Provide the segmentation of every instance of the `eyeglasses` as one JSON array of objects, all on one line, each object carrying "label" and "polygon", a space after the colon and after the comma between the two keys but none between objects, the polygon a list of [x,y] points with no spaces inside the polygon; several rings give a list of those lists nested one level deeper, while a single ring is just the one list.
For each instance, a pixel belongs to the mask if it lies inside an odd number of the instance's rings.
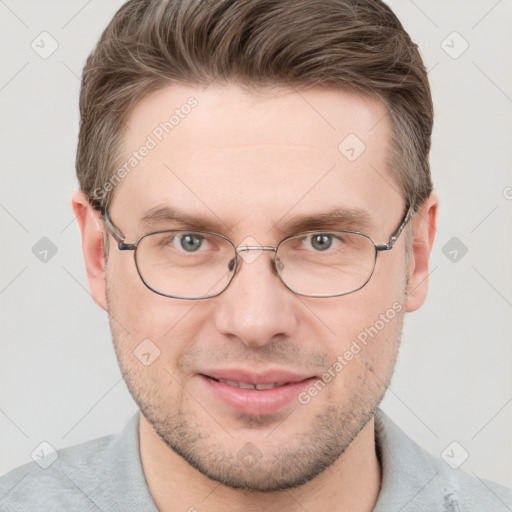
[{"label": "eyeglasses", "polygon": [[141,279],[147,288],[160,295],[180,299],[204,299],[214,297],[222,293],[229,285],[240,268],[242,259],[247,259],[242,253],[249,251],[274,251],[273,263],[276,274],[287,288],[298,295],[319,298],[341,296],[358,291],[368,283],[374,271],[378,252],[390,250],[412,216],[412,209],[408,206],[398,227],[390,237],[387,243],[377,244],[369,236],[357,231],[343,230],[323,230],[302,232],[286,237],[276,247],[258,246],[235,246],[233,242],[223,235],[211,232],[176,229],[152,232],[142,236],[134,243],[125,243],[125,237],[114,225],[107,212],[101,213],[106,228],[116,241],[120,251],[133,251],[136,268]]}]

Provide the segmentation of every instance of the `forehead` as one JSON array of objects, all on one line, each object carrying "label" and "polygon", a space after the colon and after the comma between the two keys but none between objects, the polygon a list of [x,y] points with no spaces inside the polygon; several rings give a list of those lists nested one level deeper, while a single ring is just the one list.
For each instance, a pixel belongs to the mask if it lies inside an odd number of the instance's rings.
[{"label": "forehead", "polygon": [[385,106],[377,100],[340,90],[316,89],[301,91],[268,89],[250,92],[233,85],[211,85],[205,89],[173,84],[140,101],[129,115],[120,166],[126,170],[115,187],[112,209],[133,225],[141,220],[150,209],[166,204],[184,213],[211,217],[233,230],[235,226],[268,232],[297,215],[302,216],[340,208],[363,210],[375,219],[403,208],[397,185],[387,167],[390,129]]}]

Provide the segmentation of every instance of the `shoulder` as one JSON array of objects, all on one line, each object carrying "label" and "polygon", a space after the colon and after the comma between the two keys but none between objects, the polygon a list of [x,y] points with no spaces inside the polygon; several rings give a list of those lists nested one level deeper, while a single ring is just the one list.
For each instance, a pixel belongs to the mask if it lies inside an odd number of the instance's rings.
[{"label": "shoulder", "polygon": [[31,462],[14,469],[0,478],[0,511],[5,512],[61,512],[75,510],[86,512],[133,510],[144,512],[158,512],[151,495],[144,476],[140,455],[138,433],[138,412],[129,421],[119,434],[102,437],[80,444],[61,449],[37,462]]},{"label": "shoulder", "polygon": [[75,483],[76,475],[80,475],[80,479],[88,478],[88,474],[92,474],[95,467],[100,472],[115,436],[111,435],[92,440],[81,444],[64,448],[52,453],[41,459],[39,465],[36,461],[27,463],[12,470],[0,478],[0,510],[14,512],[48,510],[48,503],[51,498],[52,510],[71,510],[78,507],[84,511],[97,510],[88,496],[80,487],[80,482]]},{"label": "shoulder", "polygon": [[458,512],[463,510],[469,512],[486,512],[490,510],[494,512],[506,512],[512,510],[512,489],[467,473],[460,468],[452,468],[440,457],[431,455],[413,441],[379,409],[375,415],[376,439],[383,470],[381,491],[375,511],[379,512],[387,510],[399,509],[403,512],[438,510],[445,512]]}]

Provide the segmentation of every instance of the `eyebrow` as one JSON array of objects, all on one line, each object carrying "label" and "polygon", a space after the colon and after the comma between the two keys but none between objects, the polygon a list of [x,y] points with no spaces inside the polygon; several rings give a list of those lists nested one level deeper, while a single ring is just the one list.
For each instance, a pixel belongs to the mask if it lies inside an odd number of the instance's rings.
[{"label": "eyebrow", "polygon": [[[326,229],[345,229],[361,231],[373,228],[373,223],[371,217],[367,211],[357,208],[339,208],[325,212],[313,213],[306,216],[290,218],[288,221],[283,218],[272,227],[282,233],[295,233],[307,231]],[[143,214],[140,220],[144,227],[151,229],[158,225],[166,224],[178,225],[182,228],[198,231],[206,231],[221,232],[232,228],[233,223],[224,221],[217,217],[211,218],[198,214],[190,214],[178,210],[167,205],[160,205],[147,210]]]},{"label": "eyebrow", "polygon": [[198,231],[220,231],[230,226],[218,218],[212,219],[196,214],[188,214],[175,209],[166,205],[160,205],[145,211],[140,220],[143,226],[151,228],[159,224],[177,224],[186,228]]},{"label": "eyebrow", "polygon": [[367,211],[356,208],[340,208],[334,210],[312,214],[303,217],[293,218],[288,221],[277,223],[281,225],[278,229],[283,232],[296,232],[309,231],[319,229],[346,229],[359,231],[363,231],[373,227],[371,217]]}]

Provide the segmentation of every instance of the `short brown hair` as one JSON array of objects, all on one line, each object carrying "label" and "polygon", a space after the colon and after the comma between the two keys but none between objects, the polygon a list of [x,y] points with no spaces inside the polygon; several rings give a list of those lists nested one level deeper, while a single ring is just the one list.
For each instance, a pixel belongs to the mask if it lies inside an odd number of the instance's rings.
[{"label": "short brown hair", "polygon": [[120,161],[126,119],[136,103],[149,94],[173,83],[205,85],[214,80],[239,84],[246,87],[287,87],[298,90],[318,86],[332,87],[364,94],[383,100],[390,115],[392,130],[389,165],[401,187],[405,201],[417,210],[432,191],[429,158],[433,120],[433,107],[427,74],[418,49],[392,11],[381,0],[130,0],[121,7],[107,27],[84,67],[80,97],[80,127],[76,161],[77,177],[92,206],[99,210],[108,209],[113,193],[110,187],[105,193],[105,185],[114,174]]}]

